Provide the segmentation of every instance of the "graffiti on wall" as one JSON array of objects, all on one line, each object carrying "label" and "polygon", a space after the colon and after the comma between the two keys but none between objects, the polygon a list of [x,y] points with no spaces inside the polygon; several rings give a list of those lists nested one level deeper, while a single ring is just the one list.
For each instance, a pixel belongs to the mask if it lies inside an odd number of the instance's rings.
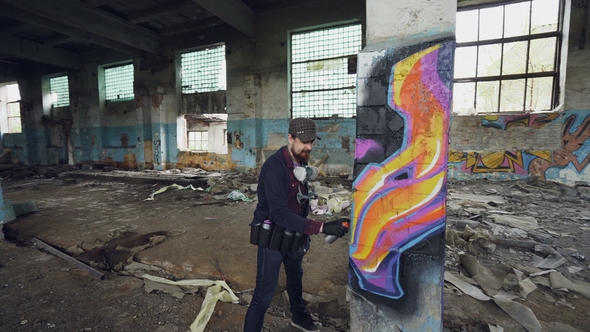
[{"label": "graffiti on wall", "polygon": [[[565,117],[562,135],[561,149],[553,151],[551,159],[536,158],[532,160],[528,168],[530,175],[545,178],[547,170],[551,168],[564,168],[571,164],[579,174],[581,173],[590,161],[590,153],[587,151],[582,151],[587,139],[590,138],[590,115],[586,114],[582,117],[575,113]],[[578,157],[582,158],[581,162]]]},{"label": "graffiti on wall", "polygon": [[[402,253],[434,234],[442,232],[445,226],[445,210],[448,128],[449,121],[452,77],[448,73],[452,68],[453,43],[442,43],[413,54],[393,66],[388,87],[388,105],[404,119],[404,139],[401,148],[381,162],[368,164],[356,178],[354,184],[350,254],[350,264],[359,281],[359,286],[365,290],[386,297],[397,299],[405,295],[399,281],[400,259]],[[357,139],[356,158],[376,147],[378,143]]]},{"label": "graffiti on wall", "polygon": [[486,173],[508,172],[521,175],[528,175],[527,166],[533,158],[547,159],[551,156],[550,151],[527,151],[516,150],[512,151],[481,152],[467,152],[451,151],[448,156],[451,169],[456,166],[452,164],[458,164],[457,168],[462,172],[471,174]]},{"label": "graffiti on wall", "polygon": [[557,113],[541,113],[537,114],[508,115],[498,116],[500,115],[488,115],[483,118],[481,122],[483,127],[495,128],[505,130],[514,127],[528,127],[536,129],[542,128],[546,124],[554,121],[560,115]]},{"label": "graffiti on wall", "polygon": [[[536,176],[542,179],[559,177],[559,171],[568,168],[577,173],[582,173],[590,161],[590,144],[586,142],[590,135],[590,114],[586,111],[574,111],[565,113],[562,135],[561,148],[553,151],[543,150],[516,150],[510,151],[476,152],[449,151],[449,167],[461,173],[473,174],[494,173],[510,173],[525,176]],[[515,126],[530,127],[538,129],[550,122],[555,121],[560,115],[556,113],[541,114],[500,116],[487,116],[482,119],[483,126],[501,129],[505,129]],[[552,172],[553,176],[548,176],[548,171]]]}]

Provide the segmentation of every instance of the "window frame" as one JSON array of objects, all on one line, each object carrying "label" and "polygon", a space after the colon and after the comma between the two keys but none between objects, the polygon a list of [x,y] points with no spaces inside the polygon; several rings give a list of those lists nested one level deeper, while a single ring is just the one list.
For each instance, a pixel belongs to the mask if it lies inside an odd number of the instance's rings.
[{"label": "window frame", "polygon": [[[211,44],[205,46],[201,46],[196,48],[191,48],[178,53],[178,57],[177,58],[179,62],[178,68],[179,74],[179,80],[180,92],[182,95],[186,95],[200,93],[207,93],[221,91],[227,91],[227,48],[225,43],[217,43]],[[223,62],[220,71],[224,71],[225,82],[225,86],[216,90],[207,90],[201,91],[185,92],[183,81],[183,55],[193,53],[205,51],[209,49],[219,48],[223,47]],[[220,88],[219,80],[217,83]]]},{"label": "window frame", "polygon": [[[453,78],[454,87],[456,83],[476,83],[472,95],[472,100],[475,113],[468,113],[463,111],[459,113],[453,110],[453,115],[460,116],[495,114],[525,114],[555,111],[562,99],[563,78],[562,67],[563,48],[564,42],[567,38],[564,28],[566,5],[564,0],[558,0],[557,29],[551,32],[531,33],[531,23],[529,23],[529,31],[527,35],[521,35],[513,37],[503,37],[490,39],[456,43],[456,49],[464,47],[477,47],[475,77]],[[553,71],[529,73],[530,57],[530,42],[536,40],[546,40],[552,38],[556,38]],[[529,89],[528,79],[540,78],[549,77],[553,79],[550,104],[549,108],[540,110],[527,109],[527,93]],[[527,41],[527,51],[525,65],[525,73],[519,74],[502,74],[502,65],[505,58],[504,45],[508,43]],[[487,45],[500,45],[500,75],[478,77],[479,47]],[[502,110],[502,81],[524,79],[524,92],[521,101],[522,109]],[[496,109],[491,111],[487,110],[481,111],[477,109],[477,86],[478,82],[498,82],[498,97]],[[497,1],[479,4],[461,6],[457,8],[457,13],[464,11],[497,7],[526,2],[532,2],[536,0],[512,0],[510,1]],[[478,24],[482,21],[478,11]],[[532,6],[529,10],[529,19],[532,10]],[[502,18],[505,20],[505,10]]]},{"label": "window frame", "polygon": [[[22,97],[20,93],[20,84],[16,81],[11,82],[1,83],[0,86],[4,89],[2,89],[6,95],[0,96],[0,100],[1,99],[7,98],[5,100],[1,100],[3,110],[2,114],[3,118],[1,127],[3,134],[19,134],[23,133],[23,121],[21,111],[21,105]],[[13,126],[11,126],[12,119],[18,119],[19,127],[19,131],[13,130]],[[17,111],[18,109],[17,115],[11,116],[9,110],[11,105],[16,105]],[[9,86],[16,86],[17,95],[11,95]]]},{"label": "window frame", "polygon": [[[8,134],[17,134],[22,133],[22,118],[20,113],[21,109],[20,108],[20,100],[15,100],[17,101],[7,101],[6,104],[6,116],[7,122]],[[17,105],[18,113],[19,114],[15,116],[11,116],[9,110],[9,105]],[[20,123],[19,130],[20,131],[15,131],[13,130],[13,126],[11,124],[11,119],[18,119],[19,125]]]},{"label": "window frame", "polygon": [[[340,118],[354,119],[357,115],[356,103],[357,101],[356,93],[357,89],[357,78],[356,65],[354,69],[354,76],[352,86],[334,88],[332,89],[324,89],[304,90],[294,91],[293,85],[294,74],[293,72],[294,64],[336,60],[339,59],[349,59],[349,69],[351,64],[350,59],[357,59],[358,55],[362,50],[364,46],[364,27],[362,22],[356,18],[352,20],[342,21],[310,27],[292,30],[288,32],[288,66],[289,118],[302,117],[306,117],[316,119],[331,119],[335,117]],[[360,46],[358,51],[353,54],[344,55],[333,57],[327,57],[318,59],[293,62],[293,36],[299,34],[310,33],[318,31],[335,29],[359,25],[360,31],[359,37],[360,39]],[[316,115],[312,114],[308,111],[302,114],[295,114],[294,99],[294,94],[300,92],[310,92],[327,91],[344,90],[354,88],[353,98],[354,102],[351,111],[351,115],[332,114],[328,115],[324,114]]]},{"label": "window frame", "polygon": [[[134,85],[135,77],[135,64],[131,61],[127,61],[120,63],[112,64],[101,66],[104,92],[104,100],[108,103],[114,103],[134,101],[135,97],[135,89]],[[127,66],[132,66],[132,77],[131,86],[132,96],[130,97],[118,99],[108,99],[107,75],[107,71],[114,68],[120,67],[124,67]]]},{"label": "window frame", "polygon": [[[71,104],[70,98],[69,83],[69,77],[67,73],[63,74],[59,73],[61,74],[57,74],[50,76],[46,77],[48,84],[48,91],[51,97],[51,106],[55,108],[64,107],[69,107]],[[67,105],[63,105],[57,106],[59,100],[60,100],[59,96],[58,96],[56,101],[53,101],[53,94],[51,81],[54,79],[59,78],[63,78],[61,77],[65,77],[67,82],[66,87],[67,91]]]},{"label": "window frame", "polygon": [[[187,131],[187,149],[192,152],[209,152],[209,134],[208,130],[189,130],[191,131]],[[194,142],[200,142],[200,145],[201,149],[195,149],[191,149],[191,144],[190,135],[192,133],[200,133],[201,135],[201,139],[199,140],[194,140]],[[204,149],[202,149],[203,147],[203,142],[202,135],[205,134],[206,136],[207,147]]]}]

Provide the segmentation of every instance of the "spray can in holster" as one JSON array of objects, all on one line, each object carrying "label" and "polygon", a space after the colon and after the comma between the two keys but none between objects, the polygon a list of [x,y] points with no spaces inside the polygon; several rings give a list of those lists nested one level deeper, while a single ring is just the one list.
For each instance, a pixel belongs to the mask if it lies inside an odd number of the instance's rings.
[{"label": "spray can in holster", "polygon": [[280,250],[281,244],[283,238],[284,228],[275,224],[273,226],[272,238],[269,245],[269,249],[274,250]]},{"label": "spray can in holster", "polygon": [[282,253],[286,253],[290,251],[295,236],[294,232],[286,229],[285,230],[283,234],[282,241],[280,248],[280,252]]},{"label": "spray can in holster", "polygon": [[269,220],[265,220],[262,224],[260,231],[260,233],[258,239],[258,246],[264,248],[268,248],[270,244],[272,235],[272,224]]},{"label": "spray can in holster", "polygon": [[260,231],[262,224],[262,222],[261,222],[251,225],[250,239],[250,243],[253,245],[257,245],[259,240]]},{"label": "spray can in holster", "polygon": [[304,243],[305,238],[306,240],[306,235],[302,233],[298,232],[296,232],[291,246],[290,251],[293,252],[297,251]]},{"label": "spray can in holster", "polygon": [[[335,235],[325,235],[325,241],[330,244],[332,244],[338,237]],[[349,229],[350,226],[348,222],[342,222],[342,226],[343,226],[348,229]]]}]

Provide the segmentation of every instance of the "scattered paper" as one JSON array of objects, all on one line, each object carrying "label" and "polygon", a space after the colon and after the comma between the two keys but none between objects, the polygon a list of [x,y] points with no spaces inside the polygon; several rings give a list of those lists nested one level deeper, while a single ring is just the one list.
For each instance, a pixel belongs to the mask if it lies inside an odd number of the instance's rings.
[{"label": "scattered paper", "polygon": [[542,332],[542,327],[537,319],[531,309],[519,303],[508,300],[494,299],[486,295],[478,288],[460,280],[449,272],[445,272],[444,277],[445,281],[450,282],[466,294],[480,301],[487,301],[492,300],[504,311],[524,327],[528,332]]},{"label": "scattered paper", "polygon": [[189,189],[196,190],[204,190],[201,188],[196,188],[191,185],[193,184],[189,184],[189,185],[184,187],[177,184],[173,184],[162,188],[151,194],[149,198],[148,198],[143,201],[149,201],[154,200],[154,196],[158,194],[162,193],[168,190],[172,190],[176,189],[181,190]]},{"label": "scattered paper", "polygon": [[451,199],[462,200],[466,200],[485,203],[492,202],[498,204],[504,204],[505,200],[500,196],[494,195],[495,196],[489,195],[480,195],[466,194],[450,193],[450,195]]},{"label": "scattered paper", "polygon": [[142,276],[146,280],[166,285],[176,286],[180,289],[188,287],[188,288],[199,287],[209,287],[205,298],[202,304],[201,309],[195,320],[190,326],[191,332],[203,332],[214,310],[216,302],[218,301],[238,303],[239,299],[229,287],[225,281],[221,280],[193,279],[174,281],[159,277],[148,275],[147,274]]},{"label": "scattered paper", "polygon": [[495,223],[516,228],[522,229],[526,231],[531,231],[540,228],[537,221],[534,217],[522,216],[500,215],[490,215],[491,218],[494,219]]},{"label": "scattered paper", "polygon": [[582,295],[588,299],[590,299],[590,283],[585,282],[577,280],[571,280],[565,277],[560,273],[550,273],[549,278],[552,289],[559,289],[564,288],[570,291],[572,291]]},{"label": "scattered paper", "polygon": [[249,198],[244,194],[238,190],[234,190],[228,194],[227,198],[234,200],[240,200],[246,202],[252,202],[253,200]]}]

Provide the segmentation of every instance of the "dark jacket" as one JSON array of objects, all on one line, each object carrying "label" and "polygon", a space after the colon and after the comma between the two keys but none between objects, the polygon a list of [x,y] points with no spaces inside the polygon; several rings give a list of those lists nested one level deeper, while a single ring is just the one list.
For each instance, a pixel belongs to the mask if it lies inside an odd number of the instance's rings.
[{"label": "dark jacket", "polygon": [[297,184],[291,188],[291,176],[293,169],[290,161],[291,167],[288,167],[284,154],[286,146],[284,146],[266,160],[261,169],[257,190],[258,202],[251,225],[256,224],[268,219],[277,225],[289,230],[309,234],[307,235],[317,234],[319,230],[319,222],[311,219],[306,219],[309,211],[309,200],[298,207],[300,214],[294,211],[298,203],[288,202],[289,190],[297,190],[297,185],[301,185],[303,194],[308,192],[307,184]]}]

